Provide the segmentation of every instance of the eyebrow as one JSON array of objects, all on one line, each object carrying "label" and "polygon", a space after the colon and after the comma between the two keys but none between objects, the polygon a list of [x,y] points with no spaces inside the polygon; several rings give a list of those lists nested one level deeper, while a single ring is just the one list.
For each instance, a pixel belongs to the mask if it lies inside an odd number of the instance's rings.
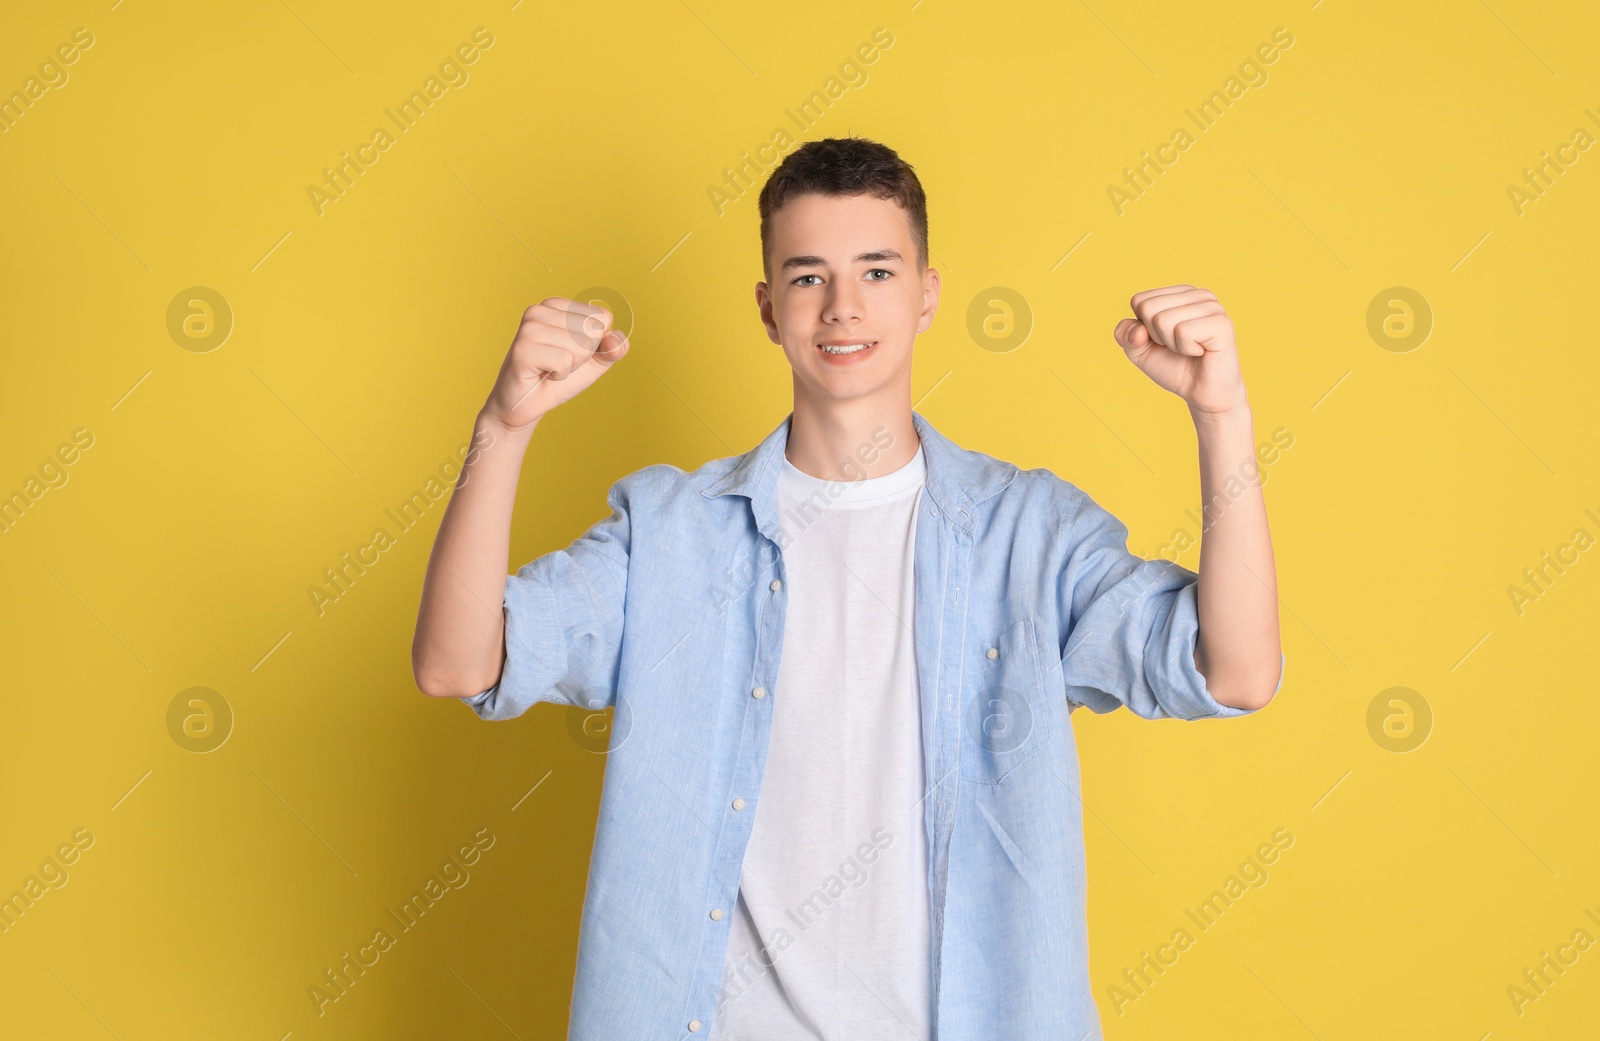
[{"label": "eyebrow", "polygon": [[[899,251],[892,249],[882,249],[856,255],[854,261],[859,263],[870,262],[903,261],[903,256]],[[813,255],[802,255],[788,258],[782,264],[780,270],[785,271],[801,267],[827,267],[826,263],[821,257]]]}]

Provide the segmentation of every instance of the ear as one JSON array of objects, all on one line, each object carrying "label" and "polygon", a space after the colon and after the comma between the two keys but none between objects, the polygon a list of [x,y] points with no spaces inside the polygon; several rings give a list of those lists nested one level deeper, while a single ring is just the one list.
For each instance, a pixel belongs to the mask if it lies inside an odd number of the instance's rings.
[{"label": "ear", "polygon": [[768,286],[765,281],[758,281],[755,287],[755,293],[759,313],[769,338],[773,344],[781,346],[781,341],[772,312],[772,302]]},{"label": "ear", "polygon": [[930,267],[923,273],[923,294],[922,307],[917,328],[918,333],[927,331],[931,326],[939,306],[941,283],[940,275],[936,269]]}]

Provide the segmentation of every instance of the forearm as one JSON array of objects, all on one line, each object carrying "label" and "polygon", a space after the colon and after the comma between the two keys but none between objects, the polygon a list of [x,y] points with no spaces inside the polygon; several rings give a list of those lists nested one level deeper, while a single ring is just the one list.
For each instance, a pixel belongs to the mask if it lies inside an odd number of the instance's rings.
[{"label": "forearm", "polygon": [[1257,708],[1270,701],[1280,673],[1281,647],[1275,565],[1254,445],[1253,418],[1247,403],[1224,413],[1209,413],[1191,408],[1198,439],[1203,519],[1198,588],[1199,636],[1194,660],[1214,698],[1233,707]]},{"label": "forearm", "polygon": [[475,421],[473,441],[436,536],[426,572],[412,650],[412,666],[419,689],[432,696],[469,697],[498,683],[504,660],[504,625],[503,602],[508,563],[510,528],[517,486],[527,443],[538,420],[513,432],[480,413]]}]

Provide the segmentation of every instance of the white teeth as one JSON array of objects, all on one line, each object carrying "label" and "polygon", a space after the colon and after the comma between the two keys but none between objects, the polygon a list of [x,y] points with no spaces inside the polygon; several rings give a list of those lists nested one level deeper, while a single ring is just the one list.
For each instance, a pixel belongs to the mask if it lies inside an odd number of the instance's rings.
[{"label": "white teeth", "polygon": [[837,355],[855,353],[866,348],[870,344],[858,343],[859,344],[839,345],[819,345],[824,352]]}]

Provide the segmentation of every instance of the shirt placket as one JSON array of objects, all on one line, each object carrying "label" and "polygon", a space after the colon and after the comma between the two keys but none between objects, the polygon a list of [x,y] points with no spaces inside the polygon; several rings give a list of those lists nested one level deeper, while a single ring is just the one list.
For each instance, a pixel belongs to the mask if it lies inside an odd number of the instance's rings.
[{"label": "shirt placket", "polygon": [[720,803],[716,820],[717,840],[712,860],[713,867],[702,902],[704,918],[698,971],[682,1019],[686,1038],[705,1037],[719,1000],[731,926],[741,880],[743,858],[753,827],[755,798],[761,785],[772,722],[773,700],[781,656],[786,610],[786,575],[779,547],[764,536],[755,575],[756,621],[751,670],[741,677],[743,711],[737,714],[737,755],[729,789]]},{"label": "shirt placket", "polygon": [[933,718],[934,746],[929,748],[925,739],[928,790],[924,811],[930,846],[932,942],[931,965],[935,1034],[937,1029],[944,932],[944,911],[948,893],[948,854],[958,786],[966,621],[968,610],[971,537],[937,506],[931,508],[930,542],[919,546],[917,585],[931,594],[917,596],[916,631],[924,718]]}]

